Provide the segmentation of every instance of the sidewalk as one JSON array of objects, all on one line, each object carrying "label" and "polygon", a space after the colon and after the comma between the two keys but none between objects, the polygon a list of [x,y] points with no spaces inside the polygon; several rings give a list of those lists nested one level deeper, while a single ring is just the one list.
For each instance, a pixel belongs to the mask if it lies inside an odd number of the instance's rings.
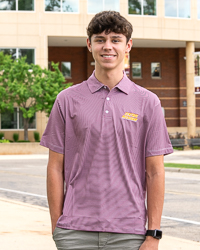
[{"label": "sidewalk", "polygon": [[[50,218],[49,216],[48,209],[23,203],[5,199],[0,198],[0,244],[1,250],[57,250],[51,236]],[[171,237],[164,235],[162,240],[160,241],[159,250],[200,250],[200,243],[190,241],[182,239]]]},{"label": "sidewalk", "polygon": [[[0,198],[0,249],[3,250],[56,250],[55,244],[52,239],[51,232],[50,219],[48,209],[42,207],[30,205],[26,203],[16,202],[16,201]],[[164,235],[162,240],[160,241],[159,250],[200,250],[200,243],[172,237]],[[165,157],[165,162],[181,163],[192,164],[200,164],[200,150],[189,150],[187,151],[176,151],[172,154]],[[13,159],[48,159],[48,153],[43,155],[0,155],[0,160]],[[173,171],[177,171],[176,169]]]}]

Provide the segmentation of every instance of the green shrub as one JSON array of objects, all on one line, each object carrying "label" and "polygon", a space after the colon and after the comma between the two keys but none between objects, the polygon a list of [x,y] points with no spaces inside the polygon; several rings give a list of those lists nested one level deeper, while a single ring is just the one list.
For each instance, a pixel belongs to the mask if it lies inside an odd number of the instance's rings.
[{"label": "green shrub", "polygon": [[19,134],[18,133],[14,133],[13,136],[14,143],[15,141],[16,143],[19,139]]},{"label": "green shrub", "polygon": [[31,141],[22,140],[17,141],[20,142],[29,142]]},{"label": "green shrub", "polygon": [[2,131],[0,134],[0,139],[1,141],[3,137],[4,139],[4,133]]},{"label": "green shrub", "polygon": [[5,139],[1,140],[0,139],[0,143],[10,143],[10,141]]},{"label": "green shrub", "polygon": [[34,132],[34,138],[36,142],[39,142],[40,140],[40,136],[39,132]]}]

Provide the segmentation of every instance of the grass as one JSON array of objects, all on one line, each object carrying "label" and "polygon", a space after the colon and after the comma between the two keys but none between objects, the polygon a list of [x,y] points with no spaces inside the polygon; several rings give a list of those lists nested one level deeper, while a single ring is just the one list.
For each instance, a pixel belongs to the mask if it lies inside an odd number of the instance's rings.
[{"label": "grass", "polygon": [[200,165],[189,164],[185,164],[173,163],[164,163],[164,166],[167,167],[181,168],[194,169],[200,169]]}]

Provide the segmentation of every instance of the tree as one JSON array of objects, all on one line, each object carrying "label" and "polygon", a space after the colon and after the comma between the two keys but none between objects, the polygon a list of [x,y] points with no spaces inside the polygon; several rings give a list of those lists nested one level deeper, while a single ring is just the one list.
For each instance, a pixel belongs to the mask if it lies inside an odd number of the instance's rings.
[{"label": "tree", "polygon": [[31,64],[26,63],[26,57],[14,60],[8,55],[4,55],[1,51],[0,56],[0,111],[3,112],[7,110],[14,112],[14,106],[18,106],[21,111],[23,115],[24,124],[24,140],[28,140],[28,130],[29,122],[36,112],[40,111],[44,111],[49,116],[53,105],[57,95],[60,91],[72,85],[72,83],[65,84],[65,79],[59,69],[58,64],[52,63],[53,71],[42,69],[39,65]]}]

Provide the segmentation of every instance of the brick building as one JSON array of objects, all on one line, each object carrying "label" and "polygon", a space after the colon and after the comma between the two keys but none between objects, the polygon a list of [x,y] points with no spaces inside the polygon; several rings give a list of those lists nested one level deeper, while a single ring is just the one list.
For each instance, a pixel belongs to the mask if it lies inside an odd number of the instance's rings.
[{"label": "brick building", "polygon": [[[67,82],[79,83],[88,78],[94,69],[94,61],[86,46],[86,28],[93,15],[99,11],[112,9],[118,11],[131,22],[134,28],[133,37],[133,46],[129,56],[130,71],[129,76],[131,80],[157,94],[161,101],[169,133],[181,132],[187,134],[189,125],[196,133],[200,133],[200,95],[194,95],[194,75],[200,74],[197,68],[198,61],[194,72],[194,51],[200,51],[200,0],[111,0],[101,0],[97,2],[93,0],[30,0],[26,1],[16,0],[8,1],[0,0],[0,51],[11,54],[14,59],[27,54],[29,62],[33,62],[47,68],[51,61],[58,62]],[[20,113],[16,106],[16,114],[1,114],[0,131],[4,132],[6,138],[11,139],[14,132],[18,131],[22,140],[23,134],[23,126]],[[47,120],[45,114],[38,112],[30,125],[29,138],[33,141],[33,131],[39,131],[41,135],[45,128]]]}]

